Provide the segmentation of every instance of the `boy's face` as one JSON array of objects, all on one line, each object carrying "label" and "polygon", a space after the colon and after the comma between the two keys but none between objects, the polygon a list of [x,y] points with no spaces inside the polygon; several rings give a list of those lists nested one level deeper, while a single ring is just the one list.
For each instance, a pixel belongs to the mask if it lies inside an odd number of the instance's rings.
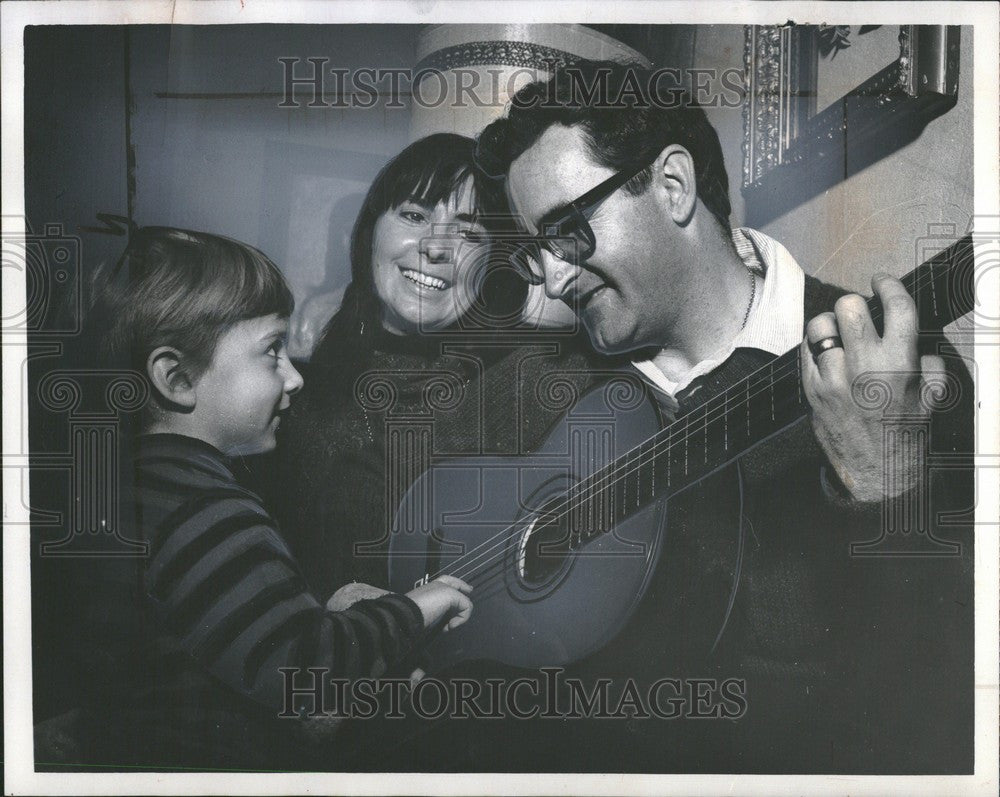
[{"label": "boy's face", "polygon": [[275,433],[280,420],[280,413],[290,406],[290,398],[303,384],[302,378],[288,358],[285,347],[288,320],[273,314],[236,323],[220,337],[211,364],[195,381],[196,404],[194,409],[210,443],[227,455],[258,453],[272,450],[276,445]]}]

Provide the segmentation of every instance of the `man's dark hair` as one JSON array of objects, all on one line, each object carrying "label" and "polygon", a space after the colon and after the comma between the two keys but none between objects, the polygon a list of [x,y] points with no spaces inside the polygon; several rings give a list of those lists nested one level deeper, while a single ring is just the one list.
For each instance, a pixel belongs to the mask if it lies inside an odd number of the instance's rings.
[{"label": "man's dark hair", "polygon": [[[583,131],[590,154],[596,163],[618,171],[652,161],[669,143],[683,146],[693,157],[698,197],[728,232],[731,209],[728,192],[728,180],[718,136],[702,110],[677,91],[663,95],[656,72],[636,66],[627,66],[610,62],[581,61],[571,67],[557,68],[550,80],[531,83],[521,88],[512,99],[506,116],[488,125],[477,141],[477,166],[493,177],[506,176],[512,162],[533,145],[552,124],[577,127]],[[652,171],[649,167],[627,183],[623,189],[634,195],[642,193],[651,183]]]}]

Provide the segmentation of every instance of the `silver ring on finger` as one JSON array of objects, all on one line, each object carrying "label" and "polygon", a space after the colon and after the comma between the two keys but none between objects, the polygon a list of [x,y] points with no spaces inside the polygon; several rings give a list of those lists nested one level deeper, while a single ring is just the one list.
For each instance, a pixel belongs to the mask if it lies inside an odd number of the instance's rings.
[{"label": "silver ring on finger", "polygon": [[843,348],[843,342],[839,336],[835,335],[824,338],[809,345],[810,350],[813,356],[814,361],[818,360],[819,355],[826,351],[836,348]]}]

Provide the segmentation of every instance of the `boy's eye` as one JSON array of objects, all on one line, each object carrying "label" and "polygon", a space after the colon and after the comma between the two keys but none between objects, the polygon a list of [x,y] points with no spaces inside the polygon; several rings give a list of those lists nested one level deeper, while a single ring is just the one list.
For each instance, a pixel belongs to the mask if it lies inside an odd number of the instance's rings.
[{"label": "boy's eye", "polygon": [[284,342],[279,339],[271,343],[271,344],[268,348],[266,353],[270,356],[277,358],[279,357],[283,348]]}]

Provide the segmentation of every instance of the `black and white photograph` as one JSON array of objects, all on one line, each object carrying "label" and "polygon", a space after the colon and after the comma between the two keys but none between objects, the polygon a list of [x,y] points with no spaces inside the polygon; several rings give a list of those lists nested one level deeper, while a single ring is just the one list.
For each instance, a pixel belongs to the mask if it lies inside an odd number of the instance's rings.
[{"label": "black and white photograph", "polygon": [[3,2],[3,200],[4,763],[6,794],[997,794],[998,784],[998,508],[1000,340],[1000,12],[993,3],[355,2],[51,2]]}]

